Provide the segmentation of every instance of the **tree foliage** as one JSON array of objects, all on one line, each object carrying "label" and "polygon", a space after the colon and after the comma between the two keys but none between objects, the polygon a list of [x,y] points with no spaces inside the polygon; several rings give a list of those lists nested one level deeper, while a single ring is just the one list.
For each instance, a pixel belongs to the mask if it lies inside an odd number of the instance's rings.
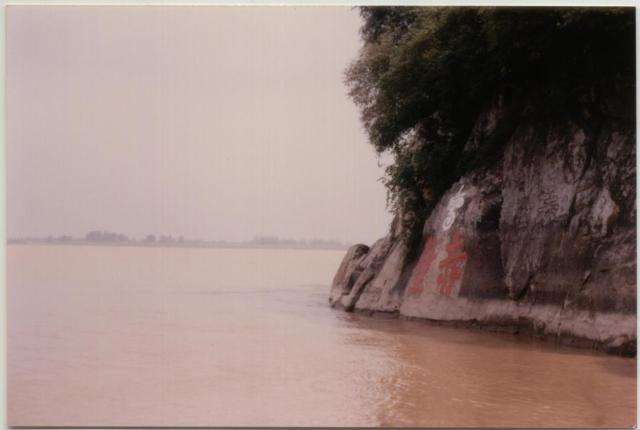
[{"label": "tree foliage", "polygon": [[533,115],[553,115],[558,112],[578,112],[583,107],[586,93],[591,100],[597,99],[605,84],[622,76],[633,82],[635,74],[635,22],[633,8],[489,8],[361,7],[363,22],[361,33],[363,44],[358,57],[345,72],[350,95],[360,109],[362,121],[372,144],[378,152],[391,151],[396,161],[387,169],[386,181],[393,210],[402,215],[411,231],[421,225],[434,203],[451,184],[465,172],[465,167],[459,163],[461,151],[483,105],[501,89],[510,88],[523,92],[534,105]]}]

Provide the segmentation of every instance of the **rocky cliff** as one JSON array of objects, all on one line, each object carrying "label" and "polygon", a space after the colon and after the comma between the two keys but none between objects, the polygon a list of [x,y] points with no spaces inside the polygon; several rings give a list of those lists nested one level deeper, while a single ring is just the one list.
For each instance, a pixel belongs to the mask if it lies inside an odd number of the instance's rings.
[{"label": "rocky cliff", "polygon": [[527,115],[527,103],[497,96],[483,109],[467,139],[464,153],[481,153],[490,145],[498,148],[496,161],[470,171],[449,188],[426,219],[419,245],[408,246],[400,233],[400,222],[394,221],[389,234],[370,246],[356,245],[349,249],[333,281],[329,300],[332,306],[352,311],[393,313],[400,316],[519,332],[577,345],[592,347],[626,355],[636,355],[636,229],[635,126],[629,115],[633,108],[599,101],[599,115],[584,113],[578,118],[569,115],[544,119]]}]

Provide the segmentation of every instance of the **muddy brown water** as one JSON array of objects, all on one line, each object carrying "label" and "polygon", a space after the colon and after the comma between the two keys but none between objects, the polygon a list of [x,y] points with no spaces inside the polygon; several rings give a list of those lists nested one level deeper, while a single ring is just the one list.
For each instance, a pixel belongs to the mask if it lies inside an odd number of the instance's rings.
[{"label": "muddy brown water", "polygon": [[479,426],[628,427],[636,423],[636,360],[559,346],[509,335],[457,328],[437,327],[414,321],[373,318],[332,310],[327,306],[328,286],[342,257],[343,251],[52,246],[10,245],[7,249],[8,293],[8,422],[14,426]]}]

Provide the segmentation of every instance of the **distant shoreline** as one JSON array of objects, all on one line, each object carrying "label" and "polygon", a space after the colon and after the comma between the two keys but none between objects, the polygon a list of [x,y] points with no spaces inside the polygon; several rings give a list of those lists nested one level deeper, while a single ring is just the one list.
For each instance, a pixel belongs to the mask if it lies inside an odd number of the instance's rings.
[{"label": "distant shoreline", "polygon": [[277,249],[300,250],[346,250],[350,246],[320,246],[285,244],[278,245],[274,244],[264,244],[224,242],[219,243],[203,242],[142,242],[136,241],[114,242],[87,241],[83,240],[64,241],[25,239],[8,239],[6,245],[33,245],[56,246],[91,246],[114,247],[142,247],[165,248],[208,248],[231,249]]}]

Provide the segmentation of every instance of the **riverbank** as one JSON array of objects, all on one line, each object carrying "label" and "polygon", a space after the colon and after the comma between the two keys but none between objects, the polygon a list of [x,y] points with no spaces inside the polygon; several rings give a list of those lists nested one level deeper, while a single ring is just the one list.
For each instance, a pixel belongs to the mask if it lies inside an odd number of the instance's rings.
[{"label": "riverbank", "polygon": [[[530,339],[544,343],[557,345],[573,349],[584,349],[597,351],[604,354],[615,355],[627,358],[635,358],[637,354],[637,346],[635,342],[622,342],[616,345],[607,344],[585,337],[573,335],[563,332],[560,336],[551,334],[540,329],[540,325],[531,320],[523,318],[519,319],[511,319],[497,318],[483,321],[473,320],[446,320],[428,319],[402,315],[398,312],[379,311],[358,309],[354,313],[369,317],[383,319],[413,321],[423,324],[427,327],[445,327],[471,331],[477,334],[484,332],[507,334],[519,339]],[[636,323],[635,318],[628,318],[620,322],[629,328]]]},{"label": "riverbank", "polygon": [[[627,356],[636,355],[636,284],[635,135],[630,125],[608,117],[597,131],[579,126],[567,118],[557,118],[553,125],[523,117],[517,125],[510,124],[501,158],[492,166],[475,169],[454,183],[437,202],[424,223],[417,240],[409,241],[399,215],[386,236],[370,246],[356,244],[348,250],[334,278],[330,294],[330,305],[349,311],[386,312],[428,320],[490,327]],[[483,111],[469,137],[469,143],[491,142],[504,132],[498,119],[515,112],[498,97]]]},{"label": "riverbank", "polygon": [[383,178],[395,218],[386,235],[369,246],[361,243],[349,249],[335,276],[329,295],[330,305],[351,312],[386,312],[412,318],[505,330],[624,355],[636,355],[637,332],[637,215],[636,208],[635,21],[632,9],[605,9],[379,8],[362,7],[362,48],[347,72],[347,83],[372,146],[379,152],[394,156]]}]

